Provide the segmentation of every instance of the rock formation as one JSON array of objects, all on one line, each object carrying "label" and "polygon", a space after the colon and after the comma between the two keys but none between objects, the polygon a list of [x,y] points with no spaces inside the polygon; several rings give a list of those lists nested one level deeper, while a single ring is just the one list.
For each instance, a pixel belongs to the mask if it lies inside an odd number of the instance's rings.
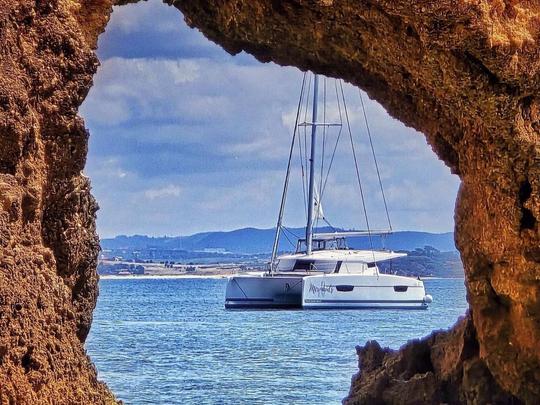
[{"label": "rock formation", "polygon": [[[359,352],[363,369],[353,383],[347,402],[365,403],[370,399],[392,402],[396,390],[447,402],[516,401],[535,403],[540,396],[540,157],[540,4],[533,0],[466,1],[340,0],[168,0],[183,12],[188,22],[233,54],[245,49],[262,61],[273,61],[344,78],[365,90],[395,117],[425,134],[434,151],[462,180],[456,207],[456,239],[464,262],[471,315],[452,330],[406,346],[398,353],[385,352],[372,342]],[[96,373],[83,349],[97,295],[95,214],[97,206],[90,193],[89,181],[80,174],[85,162],[88,134],[77,112],[92,83],[98,62],[93,52],[110,14],[112,0],[0,0],[0,403],[106,403],[115,401],[104,385],[96,381]],[[458,392],[450,396],[444,387],[450,383]]]},{"label": "rock formation", "polygon": [[80,12],[82,6],[70,1],[0,1],[0,404],[83,404],[116,402],[104,384],[98,382],[93,365],[86,355],[82,344],[89,330],[97,294],[96,262],[99,244],[95,231],[95,213],[98,207],[91,195],[89,182],[81,173],[85,163],[88,134],[77,111],[91,85],[97,62],[93,51],[100,28],[92,32],[81,29],[96,23],[103,27],[110,12],[110,5],[101,8],[97,17],[92,21]]},{"label": "rock formation", "polygon": [[399,351],[381,348],[377,342],[370,341],[363,347],[356,347],[359,358],[359,373],[354,376],[349,395],[344,401],[345,405],[360,404],[459,404],[463,403],[476,404],[520,404],[517,398],[503,391],[497,383],[483,361],[479,357],[479,348],[472,320],[467,316],[462,319],[448,332],[437,331],[425,339],[411,341]]}]

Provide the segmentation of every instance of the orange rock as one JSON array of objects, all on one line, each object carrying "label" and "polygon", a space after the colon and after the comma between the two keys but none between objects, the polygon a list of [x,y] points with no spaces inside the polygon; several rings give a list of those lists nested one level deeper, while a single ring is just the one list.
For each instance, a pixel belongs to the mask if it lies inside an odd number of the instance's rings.
[{"label": "orange rock", "polygon": [[[498,398],[514,398],[533,404],[540,398],[540,184],[540,6],[538,2],[441,0],[435,1],[375,0],[371,1],[253,0],[168,0],[185,13],[186,20],[231,53],[248,51],[262,61],[273,61],[343,78],[364,89],[396,118],[424,133],[433,150],[463,180],[456,204],[456,239],[464,264],[472,320],[465,329],[476,337],[466,340],[460,328],[404,347],[401,353],[387,354],[381,366],[359,376],[348,400],[353,403],[369,397],[390,400],[400,392],[428,402],[449,398],[438,383],[449,380],[459,392],[451,401],[477,403],[488,398],[486,387]],[[110,15],[112,0],[0,0],[0,243],[0,403],[106,403],[115,401],[107,388],[96,380],[96,373],[83,349],[97,295],[95,213],[97,206],[90,193],[89,181],[80,174],[86,159],[88,135],[77,112],[92,83],[98,62],[93,51]],[[472,356],[463,341],[477,341],[478,349]],[[404,381],[392,382],[393,375],[403,376]]]}]

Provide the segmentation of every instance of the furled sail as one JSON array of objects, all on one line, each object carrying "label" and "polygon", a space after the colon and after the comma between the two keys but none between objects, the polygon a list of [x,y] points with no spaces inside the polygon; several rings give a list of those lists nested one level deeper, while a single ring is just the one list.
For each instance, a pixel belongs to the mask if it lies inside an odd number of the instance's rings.
[{"label": "furled sail", "polygon": [[314,217],[317,219],[324,219],[324,215],[321,198],[320,197],[317,188],[315,188],[314,191]]}]

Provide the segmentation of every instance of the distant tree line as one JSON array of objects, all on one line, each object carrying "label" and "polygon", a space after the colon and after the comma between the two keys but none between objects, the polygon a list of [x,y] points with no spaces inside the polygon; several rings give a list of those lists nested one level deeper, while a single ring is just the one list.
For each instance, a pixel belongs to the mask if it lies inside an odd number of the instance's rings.
[{"label": "distant tree line", "polygon": [[99,275],[117,275],[121,272],[128,272],[132,274],[140,275],[144,274],[144,270],[145,270],[144,266],[140,265],[125,263],[107,263],[99,262],[97,269]]}]

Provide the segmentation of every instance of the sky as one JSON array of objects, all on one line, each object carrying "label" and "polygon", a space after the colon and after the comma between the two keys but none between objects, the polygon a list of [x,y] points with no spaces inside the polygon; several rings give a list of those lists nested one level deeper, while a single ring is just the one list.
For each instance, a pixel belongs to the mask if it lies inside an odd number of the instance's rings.
[{"label": "sky", "polygon": [[[98,51],[101,66],[94,78],[94,84],[80,111],[91,134],[85,174],[91,178],[92,191],[100,206],[97,223],[101,238],[120,234],[183,235],[206,231],[229,230],[245,227],[269,228],[275,226],[303,75],[298,69],[259,62],[245,52],[232,57],[196,30],[189,28],[178,10],[156,0],[115,8],[105,33],[100,36]],[[453,231],[453,211],[459,181],[434,154],[422,135],[390,117],[382,107],[362,93],[392,223],[394,230]],[[343,132],[322,201],[325,215],[332,225],[347,228],[366,228],[348,134]],[[344,85],[369,220],[371,228],[384,228],[386,224],[383,202],[365,128],[358,89]],[[289,226],[303,226],[305,221],[300,159],[296,150],[284,223]],[[338,119],[334,79],[321,80],[321,87],[327,87],[327,120]],[[338,129],[334,128],[326,134],[327,145],[333,145]]]}]

